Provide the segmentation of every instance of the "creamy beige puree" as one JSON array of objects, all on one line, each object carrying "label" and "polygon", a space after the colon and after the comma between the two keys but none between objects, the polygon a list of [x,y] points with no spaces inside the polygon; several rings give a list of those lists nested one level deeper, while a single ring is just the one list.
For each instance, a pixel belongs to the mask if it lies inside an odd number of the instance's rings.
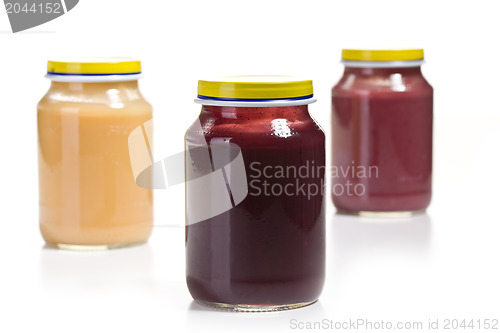
[{"label": "creamy beige puree", "polygon": [[40,226],[42,235],[46,242],[64,247],[68,245],[79,245],[112,247],[123,246],[145,241],[151,235],[153,219],[153,199],[152,190],[142,188],[136,185],[131,166],[128,148],[128,136],[135,128],[152,118],[152,109],[139,92],[137,80],[114,82],[58,82],[58,77],[49,73],[49,77],[53,79],[51,87],[38,105],[39,171],[40,187]]}]

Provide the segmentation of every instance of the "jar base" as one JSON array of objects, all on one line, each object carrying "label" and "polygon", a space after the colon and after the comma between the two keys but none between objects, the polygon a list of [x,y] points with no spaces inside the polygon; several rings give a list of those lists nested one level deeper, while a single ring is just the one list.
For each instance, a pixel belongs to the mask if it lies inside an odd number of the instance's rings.
[{"label": "jar base", "polygon": [[148,241],[141,241],[139,242],[119,244],[115,244],[93,245],[77,245],[73,244],[53,243],[47,242],[46,244],[50,247],[56,248],[61,250],[80,251],[99,251],[116,249],[132,247],[141,245],[146,243]]},{"label": "jar base", "polygon": [[337,212],[338,214],[347,215],[352,215],[361,217],[378,218],[406,218],[425,213],[425,209],[420,210],[408,211],[356,211],[342,210],[338,209]]},{"label": "jar base", "polygon": [[198,304],[214,309],[227,311],[240,312],[272,312],[288,310],[296,309],[314,304],[317,300],[309,302],[296,303],[292,304],[278,305],[259,305],[237,304],[230,304],[214,302],[210,302],[195,300]]}]

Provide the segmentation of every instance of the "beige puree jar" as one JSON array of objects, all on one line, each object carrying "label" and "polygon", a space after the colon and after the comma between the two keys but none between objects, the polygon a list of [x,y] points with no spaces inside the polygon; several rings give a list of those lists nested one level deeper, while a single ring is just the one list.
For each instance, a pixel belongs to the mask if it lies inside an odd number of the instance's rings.
[{"label": "beige puree jar", "polygon": [[[138,81],[141,75],[141,62],[126,58],[101,58],[82,61],[49,61],[47,77],[52,81],[49,89],[38,105],[38,143],[39,157],[40,227],[42,236],[48,244],[67,249],[105,249],[129,246],[145,242],[151,234],[153,222],[153,190],[138,186],[133,173],[129,154],[128,139],[131,132],[152,118],[152,107],[139,92]],[[150,148],[151,141],[145,140]]]}]

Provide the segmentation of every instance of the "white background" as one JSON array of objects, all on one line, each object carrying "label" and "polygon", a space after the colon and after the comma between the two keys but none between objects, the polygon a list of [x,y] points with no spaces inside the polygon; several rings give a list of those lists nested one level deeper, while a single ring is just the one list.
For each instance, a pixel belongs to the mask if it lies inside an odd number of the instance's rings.
[{"label": "white background", "polygon": [[[500,217],[500,182],[499,37],[500,23],[497,1],[239,1],[166,1],[82,0],[73,10],[58,19],[25,32],[12,35],[6,13],[0,12],[0,145],[1,156],[0,171],[0,332],[130,332],[205,331],[290,331],[290,320],[306,321],[364,319],[374,321],[422,321],[426,329],[428,319],[476,319],[500,319]],[[348,47],[367,48],[424,47],[426,60],[424,74],[435,90],[434,198],[427,215],[414,219],[378,222],[335,215],[330,201],[327,218],[327,276],[325,288],[318,304],[299,310],[264,314],[242,314],[209,311],[193,303],[184,282],[184,188],[179,186],[155,193],[156,226],[149,244],[137,248],[93,253],[76,253],[46,249],[38,230],[38,207],[36,129],[36,105],[50,84],[44,78],[47,57],[67,55],[97,55],[134,56],[143,60],[142,92],[154,106],[156,155],[159,159],[183,150],[183,134],[197,116],[200,107],[194,104],[197,80],[208,75],[239,74],[296,74],[312,78],[318,102],[309,108],[330,138],[330,89],[341,76],[340,50]]]}]

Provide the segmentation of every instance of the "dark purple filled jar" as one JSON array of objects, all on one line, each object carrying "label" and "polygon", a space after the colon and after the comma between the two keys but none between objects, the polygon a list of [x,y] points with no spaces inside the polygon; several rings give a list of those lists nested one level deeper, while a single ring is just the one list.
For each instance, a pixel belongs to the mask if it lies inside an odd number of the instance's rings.
[{"label": "dark purple filled jar", "polygon": [[325,266],[325,217],[324,184],[325,168],[324,133],[308,113],[308,104],[312,102],[312,81],[293,81],[286,77],[230,77],[220,81],[199,81],[197,102],[203,105],[199,118],[186,133],[186,222],[187,282],[190,293],[197,302],[210,306],[241,311],[276,311],[304,306],[317,301],[323,287]]}]

